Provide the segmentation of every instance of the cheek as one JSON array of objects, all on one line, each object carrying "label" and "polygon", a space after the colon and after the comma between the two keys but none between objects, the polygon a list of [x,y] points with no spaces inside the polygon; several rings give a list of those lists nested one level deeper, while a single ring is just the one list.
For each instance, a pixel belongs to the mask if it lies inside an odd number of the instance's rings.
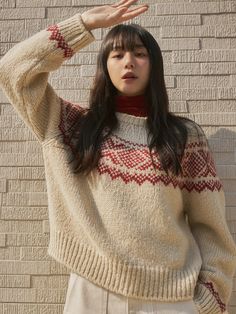
[{"label": "cheek", "polygon": [[112,62],[107,62],[107,68],[109,75],[111,79],[112,80],[116,80],[119,75],[118,66]]}]

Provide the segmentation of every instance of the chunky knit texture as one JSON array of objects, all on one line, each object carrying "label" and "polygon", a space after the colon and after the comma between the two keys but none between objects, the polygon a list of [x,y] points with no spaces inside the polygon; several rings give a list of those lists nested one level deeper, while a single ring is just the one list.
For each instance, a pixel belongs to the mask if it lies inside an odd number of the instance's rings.
[{"label": "chunky knit texture", "polygon": [[50,26],[12,48],[0,61],[0,83],[9,100],[42,145],[47,186],[50,229],[49,255],[73,271],[102,287],[125,296],[151,300],[173,301],[194,299],[200,313],[208,314],[227,313],[226,307],[231,293],[233,277],[236,265],[236,249],[225,219],[225,198],[222,185],[217,175],[212,155],[205,135],[198,126],[200,134],[198,138],[194,122],[188,123],[189,135],[182,162],[184,174],[180,176],[166,175],[160,164],[158,153],[152,155],[157,169],[153,168],[147,144],[147,117],[115,112],[119,121],[119,126],[102,144],[101,158],[97,168],[86,177],[77,174],[73,174],[68,164],[68,156],[75,148],[75,144],[68,131],[84,109],[78,104],[74,104],[59,97],[48,82],[49,72],[58,69],[62,63],[95,39],[92,33],[85,28],[80,13],[70,18],[55,25]]}]

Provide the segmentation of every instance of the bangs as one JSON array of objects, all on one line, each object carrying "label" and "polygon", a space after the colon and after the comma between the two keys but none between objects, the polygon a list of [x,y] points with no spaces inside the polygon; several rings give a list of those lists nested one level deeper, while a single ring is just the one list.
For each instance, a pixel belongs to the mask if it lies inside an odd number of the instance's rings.
[{"label": "bangs", "polygon": [[131,27],[127,25],[120,25],[120,27],[118,27],[109,33],[104,44],[104,49],[107,56],[111,51],[120,49],[128,51],[133,51],[137,48],[140,47],[145,47],[145,46],[137,29]]}]

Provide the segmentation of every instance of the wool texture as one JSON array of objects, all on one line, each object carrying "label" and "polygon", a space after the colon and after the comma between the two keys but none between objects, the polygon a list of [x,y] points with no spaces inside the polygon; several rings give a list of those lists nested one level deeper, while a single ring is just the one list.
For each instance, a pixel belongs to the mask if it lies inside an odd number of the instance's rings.
[{"label": "wool texture", "polygon": [[155,170],[152,163],[147,143],[147,118],[146,114],[139,115],[116,111],[119,127],[106,138],[101,147],[101,157],[98,165],[87,177],[73,173],[68,163],[68,153],[75,151],[75,143],[69,135],[69,131],[84,110],[79,104],[72,103],[58,96],[48,81],[49,73],[57,69],[77,52],[96,39],[86,28],[79,13],[65,20],[50,26],[11,48],[0,61],[0,86],[19,115],[41,144],[44,160],[48,197],[50,236],[48,254],[71,270],[104,288],[119,294],[130,297],[167,302],[189,300],[193,299],[200,313],[205,314],[227,313],[227,305],[232,289],[232,283],[236,265],[236,248],[225,219],[225,197],[222,184],[217,175],[213,157],[204,132],[194,122],[188,123],[188,138],[182,162],[183,175],[167,175],[161,166],[160,159],[157,153],[153,154]]}]

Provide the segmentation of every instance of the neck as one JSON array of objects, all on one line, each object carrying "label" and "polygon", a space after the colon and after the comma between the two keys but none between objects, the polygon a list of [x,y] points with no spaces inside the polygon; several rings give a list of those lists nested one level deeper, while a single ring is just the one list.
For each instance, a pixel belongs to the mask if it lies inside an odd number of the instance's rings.
[{"label": "neck", "polygon": [[116,111],[119,112],[126,113],[131,115],[144,117],[147,116],[148,112],[148,107],[147,102],[144,95],[129,96],[123,95],[117,95],[115,96],[116,104]]}]

